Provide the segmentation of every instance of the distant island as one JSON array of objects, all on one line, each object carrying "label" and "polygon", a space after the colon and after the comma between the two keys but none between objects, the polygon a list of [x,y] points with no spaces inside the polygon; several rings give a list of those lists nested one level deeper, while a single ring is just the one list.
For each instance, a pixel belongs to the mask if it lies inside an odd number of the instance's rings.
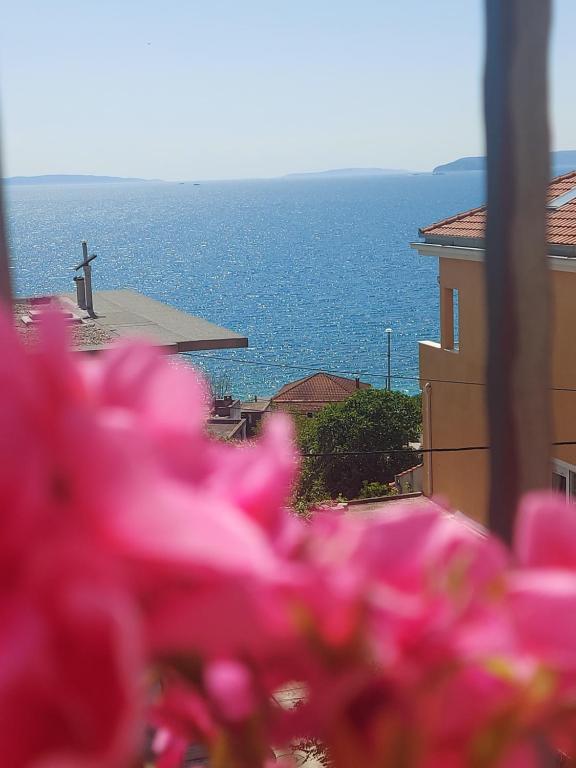
[{"label": "distant island", "polygon": [[[448,163],[438,166],[433,169],[434,174],[476,171],[486,171],[486,158],[481,156],[477,157],[464,157]],[[569,171],[576,170],[576,150],[563,150],[551,152],[551,161],[552,171],[555,176]]]},{"label": "distant island", "polygon": [[5,178],[3,182],[12,185],[32,185],[55,184],[94,184],[109,183],[146,182],[151,180],[136,178],[132,178],[108,176],[86,175],[72,175],[66,174],[58,175],[52,175],[29,176],[18,176]]},{"label": "distant island", "polygon": [[340,177],[342,178],[368,176],[395,175],[402,175],[409,174],[410,171],[399,169],[367,168],[344,168],[342,169],[336,169],[314,172],[291,173],[281,177],[287,179],[299,179],[321,177]]}]

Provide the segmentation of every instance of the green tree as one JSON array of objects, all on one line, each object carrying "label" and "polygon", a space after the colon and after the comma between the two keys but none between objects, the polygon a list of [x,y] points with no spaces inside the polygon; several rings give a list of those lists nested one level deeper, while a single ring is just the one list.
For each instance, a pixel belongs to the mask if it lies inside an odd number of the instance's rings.
[{"label": "green tree", "polygon": [[304,453],[332,454],[337,453],[366,453],[358,456],[326,456],[304,459],[302,475],[297,495],[301,499],[314,501],[314,489],[319,487],[332,497],[342,495],[347,498],[357,498],[364,483],[390,483],[395,474],[419,462],[419,454],[374,454],[370,452],[403,449],[410,442],[419,439],[421,424],[421,402],[419,396],[414,397],[399,392],[376,389],[359,390],[344,402],[326,406],[313,417],[296,421],[300,449]]},{"label": "green tree", "polygon": [[363,483],[358,496],[360,499],[367,498],[382,497],[387,496],[396,495],[397,491],[394,486],[386,483],[381,483],[377,481],[371,481],[365,480]]}]

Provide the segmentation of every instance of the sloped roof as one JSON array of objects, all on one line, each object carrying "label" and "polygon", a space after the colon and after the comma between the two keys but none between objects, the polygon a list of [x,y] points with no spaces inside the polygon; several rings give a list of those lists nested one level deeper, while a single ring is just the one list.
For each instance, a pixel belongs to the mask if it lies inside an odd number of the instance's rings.
[{"label": "sloped roof", "polygon": [[[420,235],[426,239],[433,242],[471,240],[483,240],[484,236],[486,220],[486,205],[456,215],[420,229]],[[576,246],[576,196],[556,208],[548,210],[548,243],[552,245],[571,246]],[[576,189],[576,170],[553,179],[548,188],[548,203]]]},{"label": "sloped roof", "polygon": [[277,406],[285,405],[293,407],[297,410],[312,410],[320,408],[327,403],[340,402],[346,399],[358,389],[365,389],[370,388],[370,384],[363,382],[357,384],[356,380],[323,372],[318,372],[312,375],[284,385],[272,398],[272,403]]}]

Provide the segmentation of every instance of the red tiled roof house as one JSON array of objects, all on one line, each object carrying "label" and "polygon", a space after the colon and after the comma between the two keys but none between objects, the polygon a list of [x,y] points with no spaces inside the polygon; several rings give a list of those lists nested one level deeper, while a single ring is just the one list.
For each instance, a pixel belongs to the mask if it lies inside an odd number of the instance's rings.
[{"label": "red tiled roof house", "polygon": [[358,378],[352,379],[323,372],[319,372],[309,376],[289,383],[282,387],[271,399],[273,409],[298,414],[307,414],[316,412],[328,404],[344,401],[359,389],[369,389],[371,385],[360,381]]}]

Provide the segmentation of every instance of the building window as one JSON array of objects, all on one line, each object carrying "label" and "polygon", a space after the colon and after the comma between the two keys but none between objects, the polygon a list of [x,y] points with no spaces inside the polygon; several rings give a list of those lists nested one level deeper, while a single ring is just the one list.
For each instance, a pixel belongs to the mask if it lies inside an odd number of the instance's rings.
[{"label": "building window", "polygon": [[552,489],[565,497],[567,501],[576,502],[576,466],[567,463],[557,459],[552,459],[552,472],[551,483]]},{"label": "building window", "polygon": [[459,293],[458,289],[442,287],[441,292],[441,345],[443,349],[455,351],[459,351]]}]

